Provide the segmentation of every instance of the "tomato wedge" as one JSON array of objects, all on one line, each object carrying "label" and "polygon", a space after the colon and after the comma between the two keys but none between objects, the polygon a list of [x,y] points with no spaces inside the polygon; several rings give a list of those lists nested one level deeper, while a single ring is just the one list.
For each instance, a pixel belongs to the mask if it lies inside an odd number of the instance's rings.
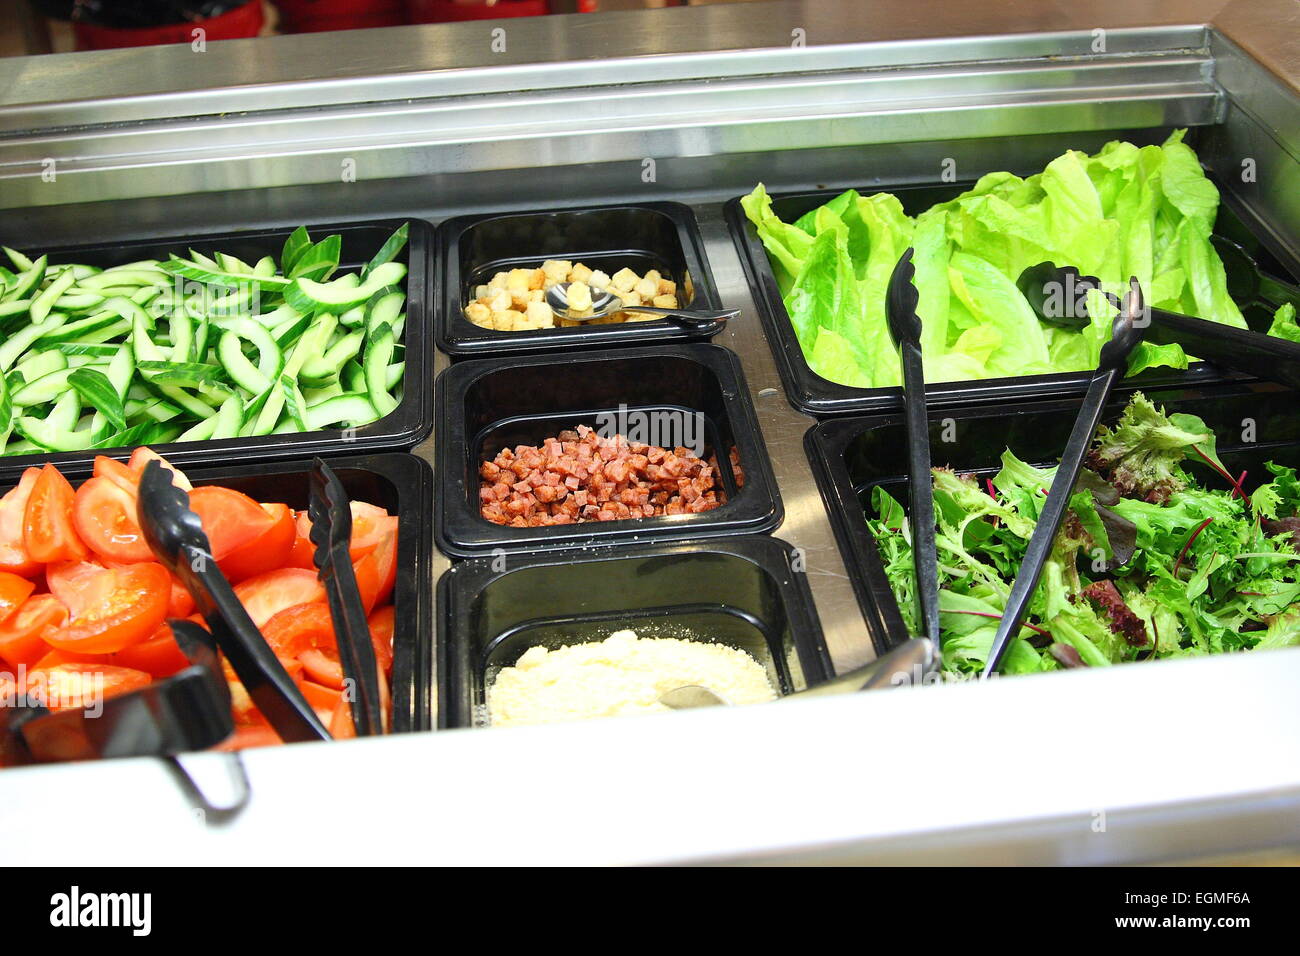
[{"label": "tomato wedge", "polygon": [[327,687],[342,690],[344,686],[344,674],[336,647],[314,647],[300,653],[299,658],[306,674],[310,679]]},{"label": "tomato wedge", "polygon": [[354,568],[363,605],[367,613],[390,596],[395,584],[397,549],[397,537],[395,531],[383,538],[375,548],[354,563]]},{"label": "tomato wedge", "polygon": [[102,477],[107,479],[129,494],[134,495],[138,494],[139,475],[131,470],[126,463],[104,456],[97,456],[94,461],[93,477]]},{"label": "tomato wedge", "polygon": [[9,619],[27,600],[35,589],[34,582],[8,572],[0,572],[0,623]]},{"label": "tomato wedge", "polygon": [[35,562],[27,550],[24,535],[25,512],[27,504],[41,470],[33,467],[25,470],[18,484],[0,498],[0,570],[27,577],[39,571],[40,565]]},{"label": "tomato wedge", "polygon": [[315,569],[314,558],[315,547],[310,538],[310,519],[307,511],[302,511],[295,514],[295,538],[292,550],[286,561],[286,566],[310,569]]},{"label": "tomato wedge", "polygon": [[292,510],[284,504],[263,504],[259,506],[271,522],[270,526],[258,536],[218,558],[218,564],[231,582],[236,583],[251,577],[284,567],[294,547],[296,533]]},{"label": "tomato wedge", "polygon": [[109,478],[100,476],[89,479],[76,492],[73,513],[74,525],[83,542],[96,554],[105,559],[126,563],[151,561],[153,556],[137,521],[137,497]]},{"label": "tomato wedge", "polygon": [[375,611],[370,617],[368,623],[378,665],[386,673],[391,674],[393,659],[393,645],[395,626],[395,608],[391,605]]},{"label": "tomato wedge", "polygon": [[44,639],[45,635],[61,628],[68,619],[68,609],[55,597],[47,592],[29,597],[22,606],[0,625],[0,656],[12,665],[30,666],[49,652],[50,648]]},{"label": "tomato wedge", "polygon": [[72,515],[75,494],[71,485],[53,465],[46,464],[36,479],[24,511],[24,543],[31,560],[42,563],[84,559],[89,553],[73,526]]},{"label": "tomato wedge", "polygon": [[26,684],[27,694],[42,700],[49,709],[56,710],[94,706],[98,701],[148,685],[152,680],[150,675],[138,670],[95,662],[91,663],[66,662],[30,671]]},{"label": "tomato wedge", "polygon": [[179,646],[170,625],[165,622],[153,635],[141,642],[123,649],[114,655],[114,662],[123,666],[145,671],[157,678],[168,677],[189,666],[189,661]]},{"label": "tomato wedge", "polygon": [[190,507],[199,517],[209,541],[212,555],[220,563],[235,550],[253,541],[270,529],[275,520],[253,499],[235,490],[218,486],[203,486],[190,493]]},{"label": "tomato wedge", "polygon": [[[115,587],[115,577],[107,573],[109,569],[100,563],[85,561],[67,561],[49,565],[46,569],[46,579],[49,590],[67,609],[71,616],[76,617],[89,606],[105,600]],[[124,568],[132,565],[118,565]]]},{"label": "tomato wedge", "polygon": [[386,510],[364,502],[350,501],[350,507],[352,522],[352,532],[350,542],[350,554],[354,562],[376,548],[390,530],[395,530],[397,519],[389,515]]},{"label": "tomato wedge", "polygon": [[166,469],[172,473],[172,481],[174,485],[188,492],[192,490],[192,486],[186,475],[153,450],[145,446],[140,446],[133,451],[126,466],[134,474],[137,485],[148,462],[155,459]]},{"label": "tomato wedge", "polygon": [[154,634],[164,620],[171,592],[171,577],[162,564],[147,561],[124,569],[107,569],[102,574],[111,576],[112,589],[104,596],[103,583],[97,578],[90,579],[86,587],[94,588],[95,600],[85,606],[62,628],[46,636],[47,643],[59,650],[84,653],[111,653],[140,642]]},{"label": "tomato wedge", "polygon": [[322,601],[306,604],[290,606],[272,615],[261,629],[264,637],[278,656],[296,658],[303,652],[315,647],[333,647],[338,645],[328,605]]},{"label": "tomato wedge", "polygon": [[248,579],[235,587],[235,593],[257,626],[261,629],[274,614],[291,606],[325,601],[325,592],[314,571],[296,568],[284,568]]}]

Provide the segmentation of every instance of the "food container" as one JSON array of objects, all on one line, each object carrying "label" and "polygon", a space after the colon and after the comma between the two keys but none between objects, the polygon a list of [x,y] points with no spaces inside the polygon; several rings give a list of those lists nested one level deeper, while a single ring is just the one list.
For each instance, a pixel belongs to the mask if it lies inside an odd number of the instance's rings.
[{"label": "food container", "polygon": [[[436,467],[435,533],[439,549],[457,558],[498,550],[514,551],[573,546],[586,547],[635,540],[688,538],[771,530],[779,525],[783,514],[778,491],[737,357],[727,349],[704,343],[602,352],[509,357],[457,363],[437,378],[439,421]],[[705,459],[716,454],[724,505],[701,513],[531,528],[500,526],[481,517],[479,465],[505,447],[536,443],[582,424],[628,435],[622,424],[649,421],[653,427],[684,424],[699,433]],[[729,459],[735,448],[744,477],[738,482]]]},{"label": "food container", "polygon": [[[429,729],[432,649],[431,548],[428,505],[432,476],[429,466],[417,456],[395,453],[324,458],[337,475],[350,498],[383,508],[399,518],[397,572],[392,598],[396,613],[392,686],[394,732]],[[244,464],[184,467],[185,474],[194,485],[221,485],[241,492],[259,501],[283,503],[299,511],[308,507],[310,474],[309,462],[256,461]],[[74,486],[92,475],[90,464],[85,462],[60,469]],[[8,482],[0,482],[0,488],[8,488]]]},{"label": "food container", "polygon": [[653,268],[678,283],[680,307],[717,310],[723,307],[710,274],[702,240],[691,209],[676,202],[649,203],[456,217],[442,223],[436,232],[441,284],[436,322],[438,347],[452,356],[475,356],[489,353],[550,351],[674,340],[709,338],[723,326],[715,322],[697,329],[684,329],[664,319],[515,332],[482,329],[465,318],[464,306],[472,300],[473,289],[504,269],[540,267],[545,259],[571,260],[613,274],[626,266],[641,275]]},{"label": "food container", "polygon": [[500,668],[513,665],[524,651],[535,645],[551,648],[602,639],[618,629],[632,628],[641,636],[702,638],[744,650],[766,667],[771,684],[783,695],[826,679],[834,673],[804,575],[797,568],[795,550],[771,537],[747,535],[716,539],[706,543],[638,545],[580,553],[541,553],[504,559],[480,558],[455,564],[439,581],[439,728],[486,725],[486,690]]},{"label": "food container", "polygon": [[[811,371],[804,356],[761,241],[736,198],[726,204],[725,213],[789,400],[794,407],[810,415],[823,416],[887,411],[901,406],[900,388],[858,388],[834,383]],[[1092,372],[1075,372],[927,384],[927,402],[932,406],[948,406],[987,402],[1008,404],[1083,393]],[[1275,240],[1261,228],[1256,236],[1225,191],[1214,230],[1251,251],[1263,269],[1279,277],[1300,275],[1300,261],[1276,244]],[[1194,363],[1186,370],[1155,368],[1118,382],[1117,392],[1185,385],[1192,388],[1248,378],[1204,363]],[[937,203],[952,200],[974,183],[952,185],[900,187],[877,185],[857,188],[863,196],[885,191],[897,195],[906,214],[914,216]],[[834,198],[847,187],[773,195],[772,210],[787,223]],[[1272,315],[1261,307],[1242,310],[1247,322],[1255,331],[1267,331]]]},{"label": "food container", "polygon": [[[363,222],[309,224],[308,228],[316,240],[337,232],[342,238],[340,270],[355,269],[365,264],[402,223],[409,224],[409,242],[396,259],[408,265],[403,390],[402,398],[394,412],[372,423],[352,429],[329,429],[291,434],[159,444],[154,449],[178,465],[197,462],[303,458],[313,455],[352,454],[374,450],[409,450],[426,436],[432,428],[432,357],[427,327],[427,304],[431,227],[420,219],[394,219]],[[49,255],[50,265],[74,262],[105,268],[144,259],[167,259],[170,253],[184,254],[188,248],[209,256],[219,251],[253,262],[268,254],[279,258],[283,246],[294,227],[56,247],[36,250]],[[89,461],[97,454],[112,454],[122,449],[96,449],[84,451],[7,456],[0,457],[0,477],[20,473],[24,468],[49,462],[59,465]]]},{"label": "food container", "polygon": [[[877,651],[882,653],[909,637],[885,573],[874,538],[864,520],[874,486],[882,486],[907,508],[906,437],[902,414],[841,418],[825,420],[806,432],[805,445],[850,578]],[[1271,460],[1287,466],[1300,466],[1300,416],[1296,415],[1296,394],[1262,385],[1237,384],[1201,389],[1173,389],[1144,392],[1158,407],[1199,415],[1216,435],[1218,455],[1231,473],[1249,472],[1244,486],[1249,493],[1268,476],[1263,463]],[[998,472],[1002,453],[1007,447],[1023,460],[1040,468],[1058,464],[1081,403],[1077,398],[1022,404],[1013,410],[985,407],[937,411],[929,416],[932,465],[989,478]],[[1117,396],[1109,403],[1103,423],[1113,425],[1127,404],[1128,396]],[[1221,487],[1224,480],[1208,468],[1188,464],[1189,471],[1213,487]]]}]

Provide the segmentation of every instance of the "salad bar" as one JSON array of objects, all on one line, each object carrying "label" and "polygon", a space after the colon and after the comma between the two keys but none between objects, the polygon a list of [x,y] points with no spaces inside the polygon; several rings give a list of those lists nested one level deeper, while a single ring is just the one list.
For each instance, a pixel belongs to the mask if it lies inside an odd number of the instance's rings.
[{"label": "salad bar", "polygon": [[[288,843],[283,821],[349,828],[309,788],[361,808],[382,791],[403,845],[349,840],[359,862],[646,862],[756,860],[1131,862],[1300,847],[1300,462],[1300,324],[1300,58],[1244,9],[1109,9],[1100,49],[1081,10],[1036,33],[975,5],[943,4],[946,39],[895,13],[869,24],[811,3],[776,2],[583,18],[582,32],[618,35],[626,56],[592,60],[559,16],[515,26],[500,66],[483,66],[477,24],[352,34],[401,65],[365,73],[327,35],[215,44],[192,88],[132,87],[92,101],[81,95],[121,53],[82,58],[40,83],[0,61],[0,68],[0,523],[0,820],[44,818],[81,785],[95,787],[102,813],[149,823],[146,858],[224,860]],[[1065,499],[1052,482],[1125,321],[1138,328]],[[1154,755],[1086,745],[1103,703],[1141,698],[1145,717],[1115,715],[1115,727],[1197,725]],[[973,752],[957,740],[993,728],[1081,728],[1067,746]],[[1057,502],[1064,517],[1022,610],[1010,610],[1035,529]],[[639,800],[666,807],[690,779],[702,799],[643,828],[616,817]],[[525,788],[549,832],[497,836]],[[930,473],[933,534],[915,528],[909,480]],[[15,860],[49,843],[0,823]],[[912,290],[915,352],[901,336],[899,284]],[[331,76],[295,76],[288,61],[341,64]],[[77,859],[110,859],[118,838],[107,836]],[[293,58],[257,57],[262,42],[296,45]],[[164,68],[185,50],[135,52]],[[925,387],[903,388],[909,353]],[[935,467],[908,469],[919,440]],[[573,108],[596,130],[573,137]]]}]

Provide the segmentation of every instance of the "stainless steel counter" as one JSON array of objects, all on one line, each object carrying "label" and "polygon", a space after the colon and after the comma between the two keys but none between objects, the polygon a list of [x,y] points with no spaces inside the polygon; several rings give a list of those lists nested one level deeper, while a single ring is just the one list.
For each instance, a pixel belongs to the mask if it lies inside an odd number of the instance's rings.
[{"label": "stainless steel counter", "polygon": [[[1202,126],[1201,154],[1278,246],[1300,251],[1300,29],[1300,7],[1290,0],[1224,3],[971,4],[921,0],[908,4],[766,3],[296,37],[179,48],[0,61],[0,236],[12,244],[229,227],[253,215],[286,223],[401,214],[437,220],[466,211],[674,197],[694,205],[721,298],[744,311],[717,340],[740,354],[787,509],[779,535],[805,551],[810,582],[837,667],[868,660],[872,651],[802,447],[809,421],[787,404],[720,207],[761,179],[772,188],[935,181],[947,159],[963,180],[993,169],[1033,170],[1066,148],[1094,148],[1118,133],[1147,139],[1174,125]],[[15,863],[46,856],[63,835],[27,825],[92,787],[98,813],[148,818],[132,859],[236,861],[277,846],[283,821],[313,813],[308,795],[326,784],[360,808],[380,793],[408,838],[368,848],[369,861],[640,862],[710,858],[1118,862],[1300,843],[1300,698],[1286,690],[1300,677],[1300,651],[1249,658],[1210,660],[722,714],[502,732],[462,732],[248,753],[254,804],[227,822],[199,822],[162,765],[142,760],[0,773],[0,846]],[[646,786],[647,766],[702,770],[700,800],[648,827],[617,827],[608,809],[669,799]],[[1128,755],[1119,732],[1097,734],[1097,722],[1140,701],[1144,713],[1196,715],[1198,729]],[[500,817],[522,790],[546,826],[502,836]],[[1055,754],[1024,742],[1030,726],[1077,727],[1077,738]],[[980,759],[972,743],[992,726],[1015,727],[1016,746]],[[111,845],[89,846],[68,835],[67,859],[113,860]],[[189,758],[204,773],[221,775],[224,757]],[[1260,171],[1252,181],[1235,174],[1245,157]],[[546,167],[544,185],[519,171]]]}]

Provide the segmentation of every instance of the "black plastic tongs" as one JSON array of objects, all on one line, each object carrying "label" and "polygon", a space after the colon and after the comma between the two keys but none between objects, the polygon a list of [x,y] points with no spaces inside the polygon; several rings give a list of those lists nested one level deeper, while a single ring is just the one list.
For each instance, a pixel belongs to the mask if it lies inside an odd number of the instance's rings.
[{"label": "black plastic tongs", "polygon": [[50,712],[42,701],[23,699],[16,706],[0,708],[0,754],[4,763],[21,764],[142,756],[173,756],[214,746],[229,737],[234,730],[229,687],[221,670],[212,635],[191,621],[171,621],[172,630],[190,665],[173,675],[143,688],[89,703],[84,692],[77,706]]},{"label": "black plastic tongs", "polygon": [[[1179,344],[1189,354],[1224,367],[1300,388],[1300,344],[1275,337],[1161,309],[1149,308],[1134,319],[1143,339],[1160,345]],[[1058,267],[1045,261],[1022,272],[1016,284],[1041,321],[1061,327],[1078,330],[1090,325],[1085,300],[1087,291],[1098,290],[1115,306],[1119,306],[1118,298],[1103,291],[1099,278],[1082,274],[1074,267]],[[1286,286],[1278,280],[1270,280],[1284,291]]]},{"label": "black plastic tongs", "polygon": [[1102,348],[1098,366],[1091,380],[1007,601],[982,674],[986,678],[997,669],[1013,635],[1019,632],[1022,619],[1037,585],[1063,519],[1086,454],[1114,384],[1125,374],[1129,354],[1142,337],[1140,325],[1143,308],[1142,293],[1134,277],[1112,324],[1112,337]]},{"label": "black plastic tongs", "polygon": [[197,515],[190,509],[188,493],[173,483],[170,471],[155,461],[148,462],[139,484],[138,517],[146,540],[156,557],[183,582],[210,628],[213,637],[257,707],[283,741],[290,742],[331,739],[330,734],[260,633],[211,555],[210,544]]},{"label": "black plastic tongs", "polygon": [[379,687],[378,666],[350,555],[352,522],[349,499],[338,477],[321,459],[315,458],[310,478],[309,516],[311,521],[310,538],[316,546],[314,560],[326,590],[346,686],[354,690],[349,701],[358,737],[384,733],[383,710]]}]

